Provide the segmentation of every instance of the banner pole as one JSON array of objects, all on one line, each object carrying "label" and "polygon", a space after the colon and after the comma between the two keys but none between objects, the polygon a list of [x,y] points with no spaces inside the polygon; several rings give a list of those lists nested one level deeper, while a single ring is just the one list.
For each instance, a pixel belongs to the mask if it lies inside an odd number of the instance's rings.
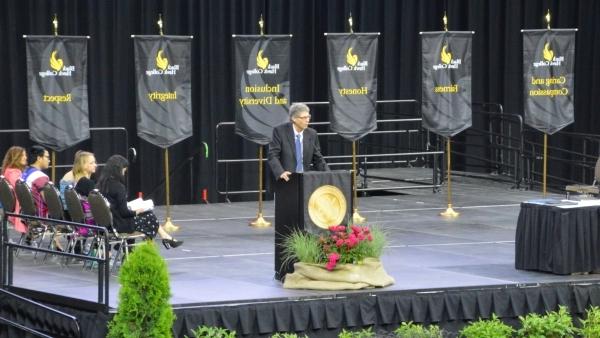
[{"label": "banner pole", "polygon": [[171,232],[179,230],[179,226],[174,225],[171,221],[170,204],[170,188],[169,161],[169,157],[168,148],[165,148],[164,154],[165,174],[166,199],[166,220],[163,226],[165,231]]},{"label": "banner pole", "polygon": [[263,199],[262,195],[263,185],[263,146],[259,144],[259,170],[258,179],[259,183],[258,200],[258,211],[257,218],[248,225],[253,227],[262,228],[271,226],[271,222],[266,221],[263,216]]},{"label": "banner pole", "polygon": [[56,182],[56,153],[54,150],[52,151],[51,160],[52,167],[51,174],[51,178],[52,182]]},{"label": "banner pole", "polygon": [[449,136],[447,139],[447,177],[448,181],[447,198],[447,208],[444,212],[440,213],[441,216],[450,218],[459,216],[459,213],[453,210],[452,206],[452,202],[451,175],[451,140]]},{"label": "banner pole", "polygon": [[544,141],[543,160],[543,196],[546,197],[547,193],[547,135],[548,134],[544,133]]},{"label": "banner pole", "polygon": [[352,141],[352,171],[353,173],[352,178],[353,200],[353,211],[352,220],[354,224],[364,223],[367,220],[359,214],[358,209],[357,181],[356,157],[356,141]]}]

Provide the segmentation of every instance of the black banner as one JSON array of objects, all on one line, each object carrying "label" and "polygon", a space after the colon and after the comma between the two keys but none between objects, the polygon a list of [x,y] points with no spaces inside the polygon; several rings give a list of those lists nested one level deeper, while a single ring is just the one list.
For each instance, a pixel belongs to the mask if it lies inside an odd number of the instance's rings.
[{"label": "black banner", "polygon": [[468,128],[472,125],[471,65],[471,56],[472,32],[421,32],[422,52],[422,101],[421,108],[423,120],[423,127],[435,133],[445,137],[451,137]]},{"label": "black banner", "polygon": [[166,148],[179,142],[193,135],[192,113],[191,78],[191,36],[168,36],[135,36],[134,41],[136,76],[137,96],[136,104],[137,108],[137,128],[139,137],[159,147]]},{"label": "black banner", "polygon": [[378,35],[371,33],[361,34],[328,34],[327,39],[329,74],[329,95],[331,130],[350,141],[354,141],[359,139],[376,129],[377,73],[377,57]]},{"label": "black banner", "polygon": [[271,140],[273,127],[289,121],[290,89],[289,71],[290,61],[290,47],[291,35],[263,35],[261,36],[234,36],[236,98],[235,130],[237,134],[253,142],[263,145],[268,144]]},{"label": "black banner", "polygon": [[547,134],[552,134],[574,122],[574,73],[575,51],[575,29],[565,29],[549,30],[531,30],[523,31],[524,106],[524,122],[534,128]]},{"label": "black banner", "polygon": [[89,121],[87,77],[87,43],[88,37],[64,36],[26,36],[28,91],[28,109],[30,138],[34,141],[56,151],[61,151],[74,145],[90,137]]}]

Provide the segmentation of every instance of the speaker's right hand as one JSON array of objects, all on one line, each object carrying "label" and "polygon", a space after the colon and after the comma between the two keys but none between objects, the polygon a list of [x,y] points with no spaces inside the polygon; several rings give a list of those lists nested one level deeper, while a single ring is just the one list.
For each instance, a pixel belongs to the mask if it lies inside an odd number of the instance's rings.
[{"label": "speaker's right hand", "polygon": [[289,177],[291,174],[292,173],[288,171],[284,171],[280,176],[279,178],[282,180],[287,181],[285,182],[289,181]]}]

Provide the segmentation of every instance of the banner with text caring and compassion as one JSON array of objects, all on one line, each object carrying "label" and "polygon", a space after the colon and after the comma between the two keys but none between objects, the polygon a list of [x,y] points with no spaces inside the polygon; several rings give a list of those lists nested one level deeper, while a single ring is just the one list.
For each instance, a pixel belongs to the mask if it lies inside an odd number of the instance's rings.
[{"label": "banner with text caring and compassion", "polygon": [[289,121],[290,89],[289,71],[290,67],[290,49],[291,35],[280,35],[242,36],[238,35],[234,37],[236,95],[235,126],[236,133],[248,140],[263,145],[268,144],[272,137],[272,131],[274,127]]},{"label": "banner with text caring and compassion", "polygon": [[191,37],[187,36],[134,36],[134,43],[137,95],[136,105],[137,109],[137,132],[139,137],[161,148],[166,148],[179,142],[193,135],[191,83]]},{"label": "banner with text caring and compassion", "polygon": [[28,91],[28,112],[30,137],[33,141],[56,151],[61,151],[90,137],[89,121],[87,77],[87,37],[69,36],[26,36]]},{"label": "banner with text caring and compassion", "polygon": [[331,130],[337,133],[344,138],[353,141],[360,139],[376,128],[377,74],[377,59],[378,35],[371,33],[353,34],[328,34],[327,39],[329,74],[329,93]]},{"label": "banner with text caring and compassion", "polygon": [[574,74],[575,52],[575,29],[546,29],[544,30],[529,30],[523,31],[523,59],[524,81],[524,121],[528,125],[547,134],[552,134],[574,122]]},{"label": "banner with text caring and compassion", "polygon": [[435,133],[445,137],[451,137],[470,127],[472,122],[471,68],[472,70],[471,58],[472,32],[421,32],[422,52],[422,100],[421,107],[423,122],[423,127]]}]

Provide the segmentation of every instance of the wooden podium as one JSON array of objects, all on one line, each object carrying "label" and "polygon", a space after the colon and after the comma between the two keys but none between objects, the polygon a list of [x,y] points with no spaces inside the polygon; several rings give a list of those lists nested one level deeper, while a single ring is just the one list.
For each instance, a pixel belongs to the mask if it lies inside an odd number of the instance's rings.
[{"label": "wooden podium", "polygon": [[[352,204],[351,181],[351,171],[313,171],[299,174],[295,173],[290,176],[290,180],[286,182],[280,180],[275,183],[275,277],[279,281],[289,272],[293,272],[293,262],[284,265],[283,248],[284,239],[295,230],[302,230],[311,233],[319,233],[332,225],[347,224],[351,219]],[[326,200],[317,203],[313,198],[313,205],[309,209],[309,200],[316,190],[326,193],[338,191],[345,199],[346,208],[344,216],[340,223],[336,224],[319,225],[316,223],[322,223],[315,214],[320,207],[327,209]]]}]

